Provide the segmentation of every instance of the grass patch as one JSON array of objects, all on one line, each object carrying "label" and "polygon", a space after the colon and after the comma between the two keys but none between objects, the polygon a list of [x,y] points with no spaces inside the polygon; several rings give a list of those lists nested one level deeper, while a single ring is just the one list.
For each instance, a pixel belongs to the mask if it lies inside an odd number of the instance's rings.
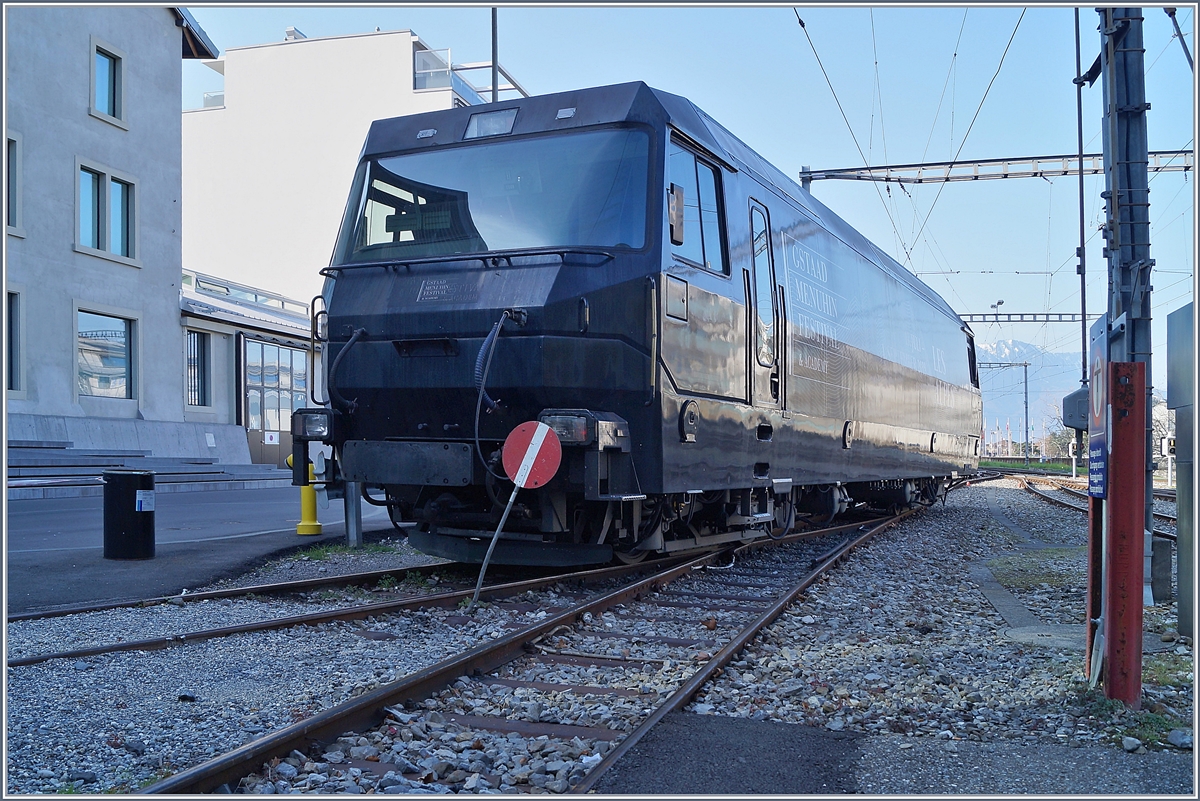
[{"label": "grass patch", "polygon": [[1193,681],[1192,669],[1192,659],[1188,656],[1170,652],[1152,654],[1143,661],[1143,682],[1159,686],[1182,687],[1189,686]]},{"label": "grass patch", "polygon": [[991,560],[986,564],[1000,584],[1013,589],[1035,589],[1044,584],[1054,587],[1074,586],[1086,575],[1085,547],[1040,549],[1002,557]]},{"label": "grass patch", "polygon": [[[1052,473],[1071,474],[1071,466],[1058,464],[1050,462],[1041,462],[1036,458],[1031,458],[1028,468]],[[979,466],[998,469],[1024,468],[1023,460],[1018,458],[1010,460],[980,460]]]},{"label": "grass patch", "polygon": [[1150,712],[1142,711],[1135,713],[1136,719],[1135,724],[1125,730],[1124,735],[1137,738],[1147,745],[1160,745],[1166,741],[1171,730],[1187,724],[1172,717]]},{"label": "grass patch", "polygon": [[319,602],[333,603],[352,602],[362,602],[374,599],[370,592],[359,587],[341,587],[343,588],[327,589],[314,592],[309,597]]},{"label": "grass patch", "polygon": [[442,577],[437,573],[425,574],[417,570],[410,570],[405,573],[403,584],[411,588],[431,588],[436,586],[442,581]]},{"label": "grass patch", "polygon": [[296,560],[323,561],[332,556],[341,555],[395,553],[396,549],[392,546],[379,543],[369,544],[356,548],[343,544],[336,544],[330,543],[316,545],[299,552],[292,558]]},{"label": "grass patch", "polygon": [[1077,693],[1074,700],[1081,707],[1078,711],[1104,725],[1117,728],[1115,739],[1119,744],[1122,737],[1134,737],[1150,747],[1164,744],[1171,730],[1178,728],[1190,727],[1191,723],[1171,716],[1143,710],[1135,711],[1129,708],[1121,701],[1105,698],[1101,689],[1092,689],[1080,684],[1081,689]]}]

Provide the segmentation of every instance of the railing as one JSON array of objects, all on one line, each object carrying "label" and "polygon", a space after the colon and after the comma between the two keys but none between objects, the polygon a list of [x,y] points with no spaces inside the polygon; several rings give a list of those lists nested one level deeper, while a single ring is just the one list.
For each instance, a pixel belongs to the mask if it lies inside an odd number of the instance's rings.
[{"label": "railing", "polygon": [[308,318],[308,308],[306,304],[271,293],[243,286],[217,278],[184,271],[183,276],[183,286],[197,292],[224,297],[233,300],[280,310]]},{"label": "railing", "polygon": [[452,84],[452,75],[450,53],[449,48],[440,50],[414,50],[414,90],[441,88],[449,88]]}]

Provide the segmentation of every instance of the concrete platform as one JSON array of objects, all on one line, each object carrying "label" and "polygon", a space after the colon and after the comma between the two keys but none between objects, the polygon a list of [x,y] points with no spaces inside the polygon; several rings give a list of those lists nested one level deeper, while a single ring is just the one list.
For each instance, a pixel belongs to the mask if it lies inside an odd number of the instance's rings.
[{"label": "concrete platform", "polygon": [[[299,518],[299,489],[288,486],[209,493],[196,491],[169,492],[155,499],[155,558],[144,560],[112,560],[103,558],[103,505],[100,497],[77,497],[55,500],[19,500],[8,503],[6,611],[12,613],[107,601],[119,601],[174,594],[240,574],[279,555],[319,543],[345,543],[341,501],[317,513],[325,529],[320,536],[300,536],[294,531]],[[368,541],[397,535],[384,509],[363,504],[364,538]],[[195,490],[195,484],[180,485]]]}]

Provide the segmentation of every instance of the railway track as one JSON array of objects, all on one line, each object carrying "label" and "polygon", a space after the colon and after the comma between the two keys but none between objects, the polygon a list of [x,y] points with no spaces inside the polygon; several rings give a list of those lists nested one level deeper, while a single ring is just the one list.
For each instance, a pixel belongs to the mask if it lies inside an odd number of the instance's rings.
[{"label": "railway track", "polygon": [[[1085,500],[1089,497],[1085,491],[1060,484],[1056,482],[1051,482],[1056,488],[1072,496]],[[1153,513],[1154,518],[1174,524],[1177,522],[1176,516],[1161,512],[1155,511]]]},{"label": "railway track", "polygon": [[[7,660],[7,667],[19,667],[60,659],[75,659],[125,651],[149,651],[246,633],[270,631],[304,625],[314,626],[339,621],[361,620],[372,617],[431,607],[454,607],[473,594],[473,585],[460,589],[407,596],[395,599],[303,614],[271,618],[235,625],[168,634],[156,637],[110,642],[83,648],[30,655]],[[384,579],[401,571],[392,570],[353,574],[334,578],[259,585],[240,589],[148,600],[135,605],[146,606],[187,598],[189,602],[235,597],[295,593],[328,586],[359,586]],[[556,585],[566,581],[593,583],[644,571],[651,566],[643,563],[567,573],[514,582],[487,585],[480,593],[483,598],[503,598]],[[107,604],[80,608],[76,615],[133,605],[125,604],[115,607]],[[450,565],[435,565],[422,572],[426,576],[436,568],[446,569]],[[36,616],[13,616],[19,620],[37,620]]]},{"label": "railway track", "polygon": [[[343,764],[347,772],[391,768],[382,780],[415,788],[445,782],[468,789],[500,786],[503,779],[585,793],[600,775],[667,713],[682,708],[697,691],[813,582],[855,548],[902,518],[904,514],[793,534],[777,542],[761,541],[679,562],[551,612],[500,637],[366,693],[145,788],[148,793],[197,793],[243,784],[248,791],[301,771],[324,782]],[[487,742],[504,737],[506,748],[540,754],[544,743],[568,743],[547,774],[537,758],[521,764],[489,764]],[[436,743],[470,743],[479,753],[470,773],[444,757],[454,754]],[[424,736],[436,741],[429,757],[410,761],[403,732],[413,741]],[[571,722],[563,722],[546,710],[571,707]],[[346,731],[369,730],[371,736],[341,737]],[[651,678],[671,691],[654,692],[648,683]],[[609,580],[620,574],[604,569]]]},{"label": "railway track", "polygon": [[440,572],[454,569],[454,563],[437,563],[397,569],[380,570],[326,577],[190,593],[133,600],[70,606],[48,610],[9,614],[7,618],[8,623],[38,620],[126,608],[148,607],[166,603],[183,605],[204,601],[243,597],[248,595],[265,596],[299,593],[321,588],[375,585],[401,574],[428,577]]},{"label": "railway track", "polygon": [[[1087,514],[1088,508],[1053,495],[1043,491],[1034,486],[1034,482],[1018,475],[1017,479],[1023,488],[1036,496],[1053,504]],[[1085,492],[1062,486],[1055,482],[1049,482],[1057,490],[1072,496],[1086,499],[1088,497]],[[1155,537],[1172,541],[1176,541],[1176,534],[1156,529],[1152,532]],[[1174,525],[1177,517],[1156,511],[1152,514],[1155,518]]]},{"label": "railway track", "polygon": [[[1073,479],[1046,472],[1031,471],[1027,473],[1010,469],[1005,472],[1016,475],[1023,474],[1043,477],[1065,487],[1071,484],[1073,489],[1086,490],[1087,484],[1086,479]],[[1176,502],[1176,493],[1174,489],[1156,487],[1153,491],[1153,497],[1159,501]]]}]

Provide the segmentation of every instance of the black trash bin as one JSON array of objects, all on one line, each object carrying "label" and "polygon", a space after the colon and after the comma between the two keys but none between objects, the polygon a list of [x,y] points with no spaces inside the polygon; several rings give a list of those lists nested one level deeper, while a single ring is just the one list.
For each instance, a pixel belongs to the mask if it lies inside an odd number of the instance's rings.
[{"label": "black trash bin", "polygon": [[154,471],[103,471],[104,499],[103,510],[104,528],[103,557],[107,559],[148,559],[154,557],[155,547],[154,511],[155,507]]}]

